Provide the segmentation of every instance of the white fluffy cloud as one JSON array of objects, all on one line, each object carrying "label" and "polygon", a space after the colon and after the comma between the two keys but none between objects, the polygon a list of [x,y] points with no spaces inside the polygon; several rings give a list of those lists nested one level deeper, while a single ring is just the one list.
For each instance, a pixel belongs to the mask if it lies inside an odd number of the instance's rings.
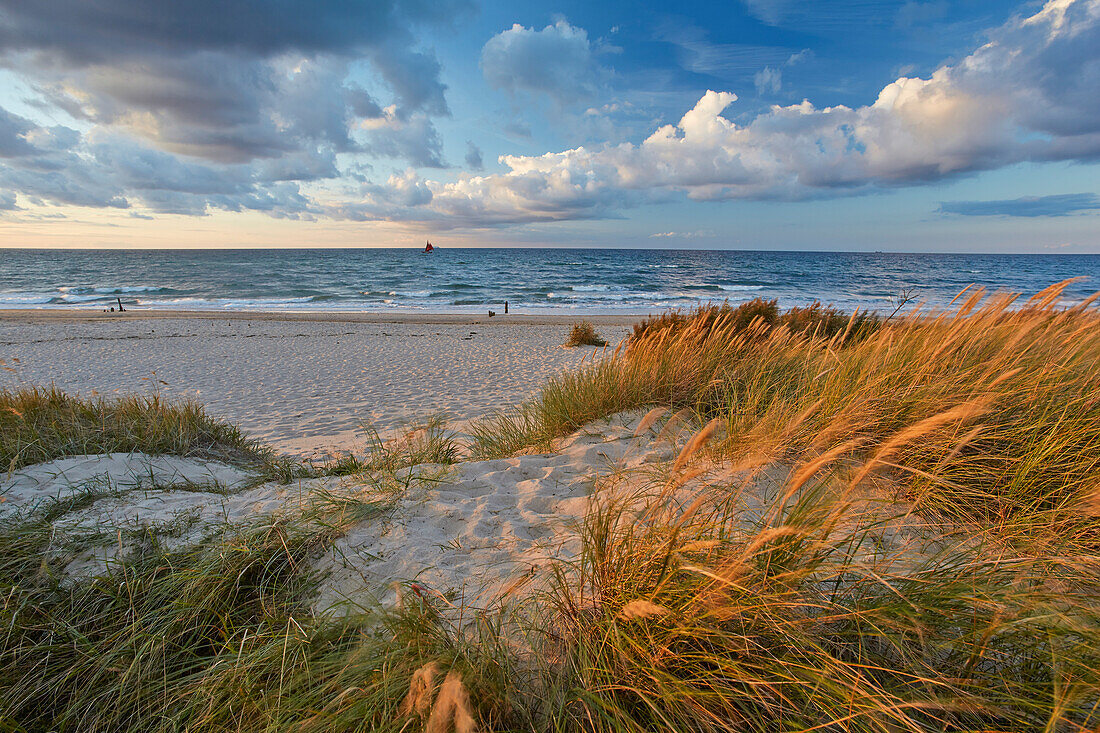
[{"label": "white fluffy cloud", "polygon": [[457,226],[501,224],[603,216],[635,203],[684,194],[699,201],[745,198],[799,199],[881,187],[917,184],[1024,161],[1098,159],[1100,151],[1100,0],[1052,0],[1032,16],[1014,18],[991,34],[990,41],[956,64],[940,67],[928,79],[903,77],[884,87],[871,105],[855,108],[843,106],[819,108],[810,103],[774,107],[742,126],[721,115],[738,98],[733,93],[708,91],[677,124],[660,127],[641,143],[575,149],[538,156],[501,156],[509,171],[500,175],[467,177],[452,183],[424,182],[433,193],[430,208],[378,211],[381,217],[437,219]]},{"label": "white fluffy cloud", "polygon": [[539,30],[517,24],[493,37],[484,46],[481,57],[481,66],[486,80],[492,87],[512,94],[525,93],[548,96],[562,106],[594,97],[607,73],[596,61],[591,43],[585,30],[571,25],[562,19],[553,24]]}]

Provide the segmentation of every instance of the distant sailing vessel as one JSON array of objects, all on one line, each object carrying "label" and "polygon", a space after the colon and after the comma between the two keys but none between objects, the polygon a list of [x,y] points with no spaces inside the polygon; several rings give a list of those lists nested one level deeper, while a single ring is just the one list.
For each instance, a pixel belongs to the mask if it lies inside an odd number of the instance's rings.
[{"label": "distant sailing vessel", "polygon": [[423,251],[425,253],[430,253],[434,251],[434,247],[428,240],[425,247]]}]

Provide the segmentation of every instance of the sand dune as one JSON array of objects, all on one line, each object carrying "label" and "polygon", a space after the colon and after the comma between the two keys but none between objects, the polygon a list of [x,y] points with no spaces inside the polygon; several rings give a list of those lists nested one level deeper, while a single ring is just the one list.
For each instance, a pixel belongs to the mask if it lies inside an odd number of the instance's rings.
[{"label": "sand dune", "polygon": [[[350,528],[315,565],[329,576],[316,607],[322,610],[347,602],[364,604],[393,598],[392,581],[413,579],[438,592],[459,592],[473,601],[487,598],[511,577],[556,557],[568,557],[577,550],[572,524],[583,517],[595,477],[671,458],[672,446],[654,441],[652,430],[637,438],[632,435],[637,414],[624,414],[590,425],[562,441],[559,452],[443,466],[415,466],[407,489],[381,517],[372,517]],[[142,550],[142,537],[150,531],[169,546],[191,545],[221,531],[226,524],[247,525],[272,516],[297,514],[315,503],[347,497],[362,501],[389,502],[392,498],[368,477],[323,477],[284,484],[266,483],[244,489],[256,480],[242,470],[216,462],[166,456],[114,454],[61,459],[21,469],[0,482],[0,519],[56,501],[74,501],[75,508],[53,521],[59,535],[92,541],[67,561],[64,573],[75,577],[101,571],[112,557]]]},{"label": "sand dune", "polygon": [[[420,465],[399,472],[397,479],[404,489],[396,493],[370,475],[313,478],[288,484],[262,483],[242,470],[215,462],[173,457],[117,454],[67,458],[21,469],[0,482],[0,520],[55,501],[73,500],[72,509],[53,519],[53,556],[59,560],[68,580],[103,572],[112,560],[144,551],[152,537],[171,549],[215,540],[230,528],[252,526],[279,518],[308,517],[320,505],[338,506],[346,502],[385,508],[346,524],[345,531],[312,562],[325,578],[313,605],[316,613],[338,614],[396,601],[399,582],[413,582],[417,591],[448,599],[458,607],[485,607],[497,602],[504,590],[540,584],[551,561],[575,559],[580,548],[578,531],[595,491],[614,485],[656,486],[694,427],[661,419],[635,436],[642,414],[634,411],[591,423],[559,442],[554,453],[458,463],[450,466]],[[880,513],[880,532],[868,541],[868,555],[881,555],[885,546],[894,548],[893,556],[916,559],[937,553],[949,544],[941,526],[933,527],[894,504],[886,502],[860,510]],[[683,486],[673,503],[688,503],[704,484],[718,482],[736,492],[747,529],[764,515],[781,489],[788,468],[778,466],[749,476],[721,467]]]}]

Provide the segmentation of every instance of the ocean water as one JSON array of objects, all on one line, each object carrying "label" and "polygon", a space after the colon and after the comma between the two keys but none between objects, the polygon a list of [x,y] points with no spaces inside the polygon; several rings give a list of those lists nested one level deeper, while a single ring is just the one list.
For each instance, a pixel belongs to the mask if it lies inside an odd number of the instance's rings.
[{"label": "ocean water", "polygon": [[0,308],[103,309],[119,298],[130,309],[420,312],[425,313],[476,313],[502,309],[506,299],[516,313],[639,314],[729,300],[733,304],[756,297],[777,298],[783,307],[820,300],[846,309],[893,310],[893,297],[906,290],[929,304],[946,304],[970,284],[1028,294],[1070,277],[1084,278],[1067,289],[1065,302],[1073,303],[1100,289],[1100,255],[1004,255],[573,249],[439,249],[428,255],[413,249],[152,251],[22,250],[0,249]]}]

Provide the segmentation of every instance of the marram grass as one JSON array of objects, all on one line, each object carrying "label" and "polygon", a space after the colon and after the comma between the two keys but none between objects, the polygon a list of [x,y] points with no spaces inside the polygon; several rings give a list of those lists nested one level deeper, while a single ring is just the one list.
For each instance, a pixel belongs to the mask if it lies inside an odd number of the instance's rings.
[{"label": "marram grass", "polygon": [[[50,506],[0,531],[0,730],[266,731],[869,731],[1092,731],[1100,727],[1100,525],[1100,319],[1091,303],[1061,310],[1057,286],[1024,303],[966,292],[947,312],[923,311],[861,327],[857,318],[794,330],[789,323],[709,311],[653,323],[621,347],[548,384],[536,400],[479,425],[477,451],[495,455],[551,446],[556,438],[597,417],[626,409],[659,407],[705,427],[684,444],[675,463],[601,477],[580,531],[581,556],[545,569],[533,592],[508,594],[490,609],[457,608],[421,586],[406,585],[397,607],[338,618],[318,617],[308,607],[316,581],[308,560],[366,512],[332,501],[304,515],[226,531],[218,541],[180,552],[152,546],[90,581],[63,583],[51,558]],[[417,457],[380,453],[368,474],[400,473]],[[424,444],[435,458],[450,456],[450,444],[429,439]]]},{"label": "marram grass", "polygon": [[[1063,283],[1022,302],[1010,295],[986,296],[980,289],[962,294],[950,310],[918,310],[853,339],[860,322],[853,314],[845,328],[822,336],[819,329],[797,332],[756,319],[743,324],[735,313],[703,309],[686,319],[666,319],[665,327],[649,326],[619,346],[610,358],[594,359],[575,372],[551,380],[534,400],[481,422],[474,430],[477,452],[487,457],[515,452],[528,446],[549,447],[554,439],[606,414],[657,405],[720,421],[725,436],[713,452],[726,460],[784,461],[842,449],[847,460],[869,465],[870,474],[891,473],[903,497],[926,509],[1028,537],[1097,546],[1098,538],[1086,516],[1100,507],[1093,497],[1100,482],[1100,319],[1092,299],[1069,310],[1056,307]],[[921,440],[898,443],[905,430],[921,431]]]},{"label": "marram grass", "polygon": [[564,346],[570,348],[580,346],[591,346],[602,347],[607,345],[606,340],[601,337],[596,331],[592,323],[588,321],[583,321],[573,325]]},{"label": "marram grass", "polygon": [[120,452],[141,452],[215,459],[255,468],[264,465],[274,468],[275,459],[271,451],[248,439],[234,425],[209,417],[198,403],[185,401],[173,402],[158,395],[78,398],[51,387],[0,390],[0,469],[8,471],[66,456]]}]

